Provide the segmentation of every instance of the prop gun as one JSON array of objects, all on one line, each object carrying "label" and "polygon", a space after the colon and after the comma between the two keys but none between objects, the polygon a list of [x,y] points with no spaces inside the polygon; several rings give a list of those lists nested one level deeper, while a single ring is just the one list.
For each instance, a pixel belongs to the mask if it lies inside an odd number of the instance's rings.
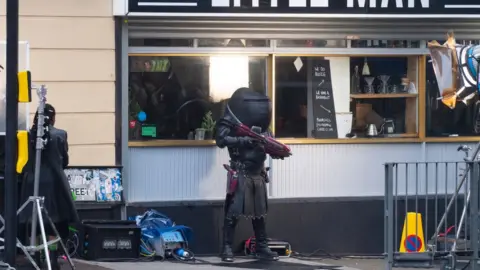
[{"label": "prop gun", "polygon": [[254,139],[260,141],[264,145],[266,153],[273,157],[284,158],[288,157],[292,155],[290,148],[284,144],[281,143],[271,137],[267,137],[261,134],[262,131],[260,127],[254,127],[252,129],[242,123],[235,115],[227,104],[226,108],[235,121],[235,124],[229,121],[238,136],[246,136]]},{"label": "prop gun", "polygon": [[292,155],[290,148],[286,145],[279,142],[273,138],[262,135],[259,132],[255,131],[258,128],[254,127],[251,129],[247,126],[243,124],[236,124],[235,127],[236,134],[240,136],[247,136],[259,141],[263,144],[265,148],[265,152],[273,157],[285,158]]}]

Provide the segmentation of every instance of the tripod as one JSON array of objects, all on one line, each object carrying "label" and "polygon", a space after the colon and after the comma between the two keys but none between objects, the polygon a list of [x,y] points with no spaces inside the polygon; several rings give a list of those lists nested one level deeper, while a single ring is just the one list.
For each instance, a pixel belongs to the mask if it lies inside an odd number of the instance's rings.
[{"label": "tripod", "polygon": [[[463,174],[461,180],[448,204],[446,209],[436,229],[435,233],[432,237],[432,239],[436,238],[439,234],[442,227],[446,221],[449,212],[454,202],[457,198],[462,187],[465,183],[470,169],[470,166],[467,165]],[[457,242],[459,239],[461,232],[460,227],[461,229],[464,224],[468,206],[470,202],[471,196],[471,190],[469,189],[467,193],[466,201],[464,206],[462,212],[455,236],[455,240],[451,248],[451,252],[457,251]],[[463,145],[457,148],[457,151],[461,151],[465,153],[464,161],[468,163],[474,161],[479,160],[480,148],[480,143],[478,143],[474,151],[474,154],[470,156],[470,152],[473,148]],[[473,241],[478,241],[478,239],[473,239]]]},{"label": "tripod", "polygon": [[[44,251],[48,270],[52,270],[49,251],[49,246],[54,244],[59,243],[72,269],[72,270],[76,269],[61,238],[53,222],[48,214],[47,210],[44,206],[44,197],[39,197],[40,172],[42,152],[48,141],[43,138],[45,134],[44,128],[45,118],[44,112],[45,106],[47,89],[43,84],[41,87],[36,89],[39,100],[37,125],[38,127],[36,137],[36,152],[34,182],[34,194],[27,199],[17,211],[17,217],[30,204],[32,204],[33,212],[32,210],[31,229],[30,246],[25,246],[17,239],[17,247],[21,249],[35,269],[40,270],[39,266],[32,256],[37,252]],[[56,238],[48,242],[44,224],[44,217],[47,220],[52,230],[54,231]],[[37,228],[37,222],[40,227],[40,231],[42,239],[42,244],[36,246]],[[3,224],[5,223],[4,219],[0,216],[0,220]],[[4,231],[4,226],[0,229],[0,233]],[[49,132],[47,127],[45,132]],[[5,240],[0,238],[0,242]]]}]

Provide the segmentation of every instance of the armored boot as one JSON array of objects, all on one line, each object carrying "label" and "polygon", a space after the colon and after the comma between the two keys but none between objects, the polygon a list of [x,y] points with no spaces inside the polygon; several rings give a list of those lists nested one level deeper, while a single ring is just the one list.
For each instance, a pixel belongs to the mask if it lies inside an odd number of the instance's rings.
[{"label": "armored boot", "polygon": [[234,257],[232,249],[232,246],[234,238],[234,234],[237,221],[235,218],[229,218],[225,217],[224,221],[223,234],[223,250],[221,255],[222,261],[227,262],[232,262],[234,261]]},{"label": "armored boot", "polygon": [[255,248],[255,254],[258,259],[275,261],[279,259],[278,254],[277,252],[273,252],[268,246],[268,241],[266,233],[265,219],[263,218],[255,218],[257,219],[252,219],[252,223],[255,234],[256,241],[254,242],[256,243]]}]

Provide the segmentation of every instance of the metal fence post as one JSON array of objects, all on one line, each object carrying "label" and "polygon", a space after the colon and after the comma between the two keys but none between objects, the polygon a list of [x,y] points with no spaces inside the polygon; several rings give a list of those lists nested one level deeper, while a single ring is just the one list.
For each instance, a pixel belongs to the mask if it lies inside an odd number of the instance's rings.
[{"label": "metal fence post", "polygon": [[384,237],[384,247],[386,254],[386,270],[391,270],[393,267],[393,263],[394,241],[393,237],[394,233],[393,229],[394,227],[394,208],[393,210],[394,201],[393,195],[394,173],[393,172],[394,164],[385,164],[385,198],[384,196],[385,204],[385,212],[384,231],[385,229]]},{"label": "metal fence post", "polygon": [[479,207],[479,201],[478,197],[479,193],[479,181],[480,177],[479,162],[475,161],[469,164],[469,166],[472,166],[470,170],[470,190],[471,194],[470,211],[470,237],[471,249],[473,253],[470,262],[470,270],[479,270],[477,259],[478,261],[479,243]]}]

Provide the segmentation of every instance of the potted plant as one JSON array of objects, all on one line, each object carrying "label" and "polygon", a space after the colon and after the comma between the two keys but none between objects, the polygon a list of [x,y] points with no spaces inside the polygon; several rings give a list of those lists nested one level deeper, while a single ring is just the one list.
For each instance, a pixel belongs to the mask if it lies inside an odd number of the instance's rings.
[{"label": "potted plant", "polygon": [[204,138],[205,140],[209,140],[213,139],[213,134],[216,123],[217,122],[213,120],[212,113],[211,111],[208,111],[203,118],[203,121],[200,128],[204,130]]}]

